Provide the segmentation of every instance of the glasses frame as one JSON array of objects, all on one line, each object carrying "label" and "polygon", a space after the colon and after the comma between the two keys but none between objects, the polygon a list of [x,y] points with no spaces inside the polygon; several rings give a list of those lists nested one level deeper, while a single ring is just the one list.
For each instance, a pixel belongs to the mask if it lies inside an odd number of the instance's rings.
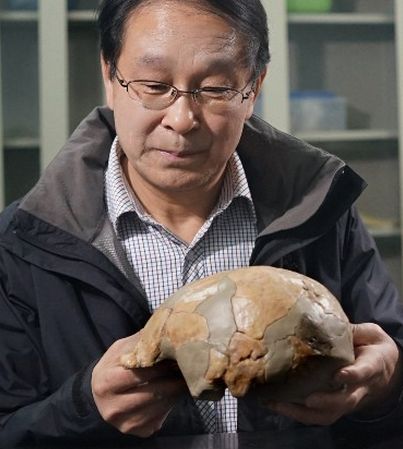
[{"label": "glasses frame", "polygon": [[[154,80],[138,79],[126,81],[119,70],[116,68],[115,76],[120,86],[124,88],[128,94],[130,99],[137,102],[137,100],[131,97],[129,91],[130,84],[135,82],[154,83],[171,88],[171,92],[172,98],[168,104],[162,107],[152,108],[145,106],[147,109],[156,110],[163,110],[174,104],[179,97],[185,95],[190,95],[195,103],[199,105],[203,103],[199,101],[198,93],[206,92],[213,87],[218,88],[222,88],[219,86],[211,86],[207,88],[203,88],[203,87],[190,90],[182,90],[171,84]],[[246,100],[249,99],[254,90],[253,82],[249,81],[242,90],[222,86],[223,91],[233,92],[241,95],[240,105]],[[252,82],[251,88],[248,92],[244,92],[247,87]],[[138,103],[144,104],[139,98]]]}]

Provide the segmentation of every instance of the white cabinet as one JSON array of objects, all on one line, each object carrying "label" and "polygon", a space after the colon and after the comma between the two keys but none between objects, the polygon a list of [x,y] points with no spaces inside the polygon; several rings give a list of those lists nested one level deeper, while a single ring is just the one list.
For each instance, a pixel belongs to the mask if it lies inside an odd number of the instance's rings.
[{"label": "white cabinet", "polygon": [[37,14],[33,11],[8,11],[2,7],[0,11],[0,48],[1,62],[0,66],[1,74],[0,81],[1,85],[0,94],[1,100],[0,119],[0,141],[1,149],[0,156],[1,160],[0,169],[0,195],[2,204],[4,204],[4,198],[23,193],[37,178],[39,173],[38,157],[39,151],[39,100],[38,77],[38,31]]},{"label": "white cabinet", "polygon": [[[331,11],[324,13],[291,13],[287,11],[287,0],[270,1],[264,2],[268,14],[271,42],[272,60],[263,95],[263,116],[276,126],[341,157],[368,181],[368,187],[358,202],[358,206],[374,236],[391,274],[398,286],[402,287],[401,239],[402,234],[401,217],[403,208],[401,183],[403,140],[403,119],[399,111],[403,111],[403,5],[401,0],[334,0]],[[293,91],[306,92],[331,92],[346,99],[347,109],[347,123],[345,129],[333,130],[319,129],[294,133],[291,124],[292,105],[290,98]]]},{"label": "white cabinet", "polygon": [[95,22],[98,0],[0,0],[0,63],[1,67],[0,86],[0,167],[0,207],[23,195],[36,181],[41,171],[50,161],[79,121],[96,105],[103,103],[102,86],[99,67],[98,37]]}]

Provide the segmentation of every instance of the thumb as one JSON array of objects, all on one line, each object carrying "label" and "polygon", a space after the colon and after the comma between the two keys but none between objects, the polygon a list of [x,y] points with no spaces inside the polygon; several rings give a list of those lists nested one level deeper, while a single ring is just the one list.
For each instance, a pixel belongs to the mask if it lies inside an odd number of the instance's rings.
[{"label": "thumb", "polygon": [[381,328],[377,324],[371,323],[362,323],[360,324],[352,324],[352,328],[353,340],[354,347],[373,344],[382,341],[384,334]]},{"label": "thumb", "polygon": [[356,358],[354,363],[340,369],[335,377],[339,382],[349,384],[363,381],[370,378],[373,373],[373,365],[372,361],[375,357],[374,350],[378,353],[382,350],[384,344],[390,337],[387,336],[380,326],[373,323],[364,323],[360,324],[352,324],[353,341]]},{"label": "thumb", "polygon": [[141,330],[134,334],[119,340],[115,343],[119,346],[118,350],[120,354],[120,362],[124,367],[129,368],[134,368],[135,362],[133,356],[134,351],[135,352],[136,348],[141,336]]}]

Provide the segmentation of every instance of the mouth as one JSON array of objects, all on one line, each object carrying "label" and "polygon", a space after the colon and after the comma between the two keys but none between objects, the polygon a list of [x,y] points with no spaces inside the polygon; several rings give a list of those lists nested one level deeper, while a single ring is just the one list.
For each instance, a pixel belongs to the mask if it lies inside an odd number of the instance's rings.
[{"label": "mouth", "polygon": [[173,159],[185,159],[189,158],[194,157],[200,154],[203,151],[197,150],[191,150],[185,149],[177,150],[179,149],[172,150],[174,149],[169,149],[153,148],[153,150],[158,152],[165,157],[167,157]]}]

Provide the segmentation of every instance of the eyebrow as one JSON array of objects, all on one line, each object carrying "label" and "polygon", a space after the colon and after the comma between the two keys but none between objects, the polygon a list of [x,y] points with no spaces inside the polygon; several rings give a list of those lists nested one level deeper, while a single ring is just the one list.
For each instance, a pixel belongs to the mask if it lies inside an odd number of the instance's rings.
[{"label": "eyebrow", "polygon": [[158,66],[165,65],[167,62],[167,58],[161,56],[150,54],[146,54],[141,57],[135,59],[136,64],[138,64],[146,66]]},{"label": "eyebrow", "polygon": [[[175,64],[175,61],[167,57],[155,54],[146,54],[136,58],[134,60],[135,65],[157,69],[164,69],[170,66],[172,63]],[[232,72],[234,63],[233,58],[223,56],[219,58],[212,58],[208,60],[207,59],[203,65],[203,69],[207,71],[212,69],[223,69],[228,71],[230,69]]]}]

